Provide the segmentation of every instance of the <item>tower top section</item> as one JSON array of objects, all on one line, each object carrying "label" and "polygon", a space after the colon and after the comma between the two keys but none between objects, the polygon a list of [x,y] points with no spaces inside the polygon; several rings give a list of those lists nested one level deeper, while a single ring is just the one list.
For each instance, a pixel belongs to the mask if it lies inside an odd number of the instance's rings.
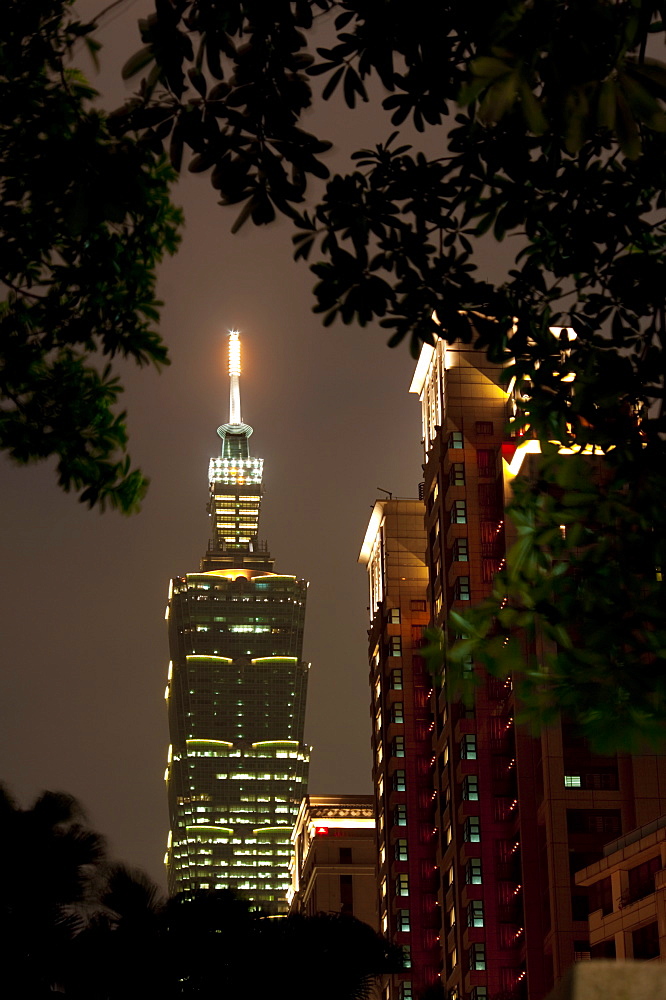
[{"label": "tower top section", "polygon": [[273,564],[265,544],[258,541],[258,526],[262,491],[263,459],[250,456],[249,439],[254,429],[242,421],[240,395],[241,351],[239,331],[231,330],[228,339],[228,370],[230,385],[229,421],[216,430],[223,443],[220,456],[211,458],[209,468],[210,497],[208,507],[211,520],[211,541],[202,565],[207,571],[231,567],[238,567],[271,572]]},{"label": "tower top section", "polygon": [[248,439],[253,432],[253,427],[242,422],[240,394],[241,355],[240,336],[238,330],[233,330],[229,332],[228,349],[228,369],[230,382],[229,389],[229,421],[218,428],[217,432],[222,440],[222,458],[249,457]]}]

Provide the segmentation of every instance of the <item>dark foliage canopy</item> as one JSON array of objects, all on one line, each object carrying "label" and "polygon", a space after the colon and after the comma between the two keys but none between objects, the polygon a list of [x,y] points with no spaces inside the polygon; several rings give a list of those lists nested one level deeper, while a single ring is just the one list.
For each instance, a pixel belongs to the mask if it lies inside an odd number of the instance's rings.
[{"label": "dark foliage canopy", "polygon": [[159,303],[155,299],[155,267],[164,254],[175,252],[180,214],[169,202],[168,191],[173,172],[165,158],[131,138],[111,135],[105,115],[91,106],[96,93],[71,63],[73,46],[86,41],[94,56],[97,46],[88,38],[91,27],[79,23],[69,10],[73,0],[46,0],[37,4],[11,0],[4,4],[0,65],[0,447],[21,464],[55,456],[60,486],[78,491],[82,502],[103,507],[107,503],[128,514],[137,508],[147,482],[125,454],[127,438],[125,415],[114,410],[122,387],[109,363],[115,358],[128,358],[140,365],[168,363],[166,349],[156,330]]},{"label": "dark foliage canopy", "polygon": [[0,847],[7,862],[0,890],[0,931],[4,948],[3,984],[7,995],[37,1000],[56,995],[66,1000],[139,1000],[148,996],[205,1000],[242,995],[250,1000],[261,1000],[268,993],[277,1000],[310,1000],[314,983],[322,1000],[369,1000],[378,976],[402,969],[402,952],[357,919],[337,914],[267,918],[228,890],[213,890],[167,900],[143,873],[109,861],[102,838],[88,828],[80,805],[67,794],[44,792],[29,809],[20,808],[0,786]]},{"label": "dark foliage canopy", "polygon": [[[654,0],[545,0],[434,4],[423,0],[280,0],[156,0],[154,13],[140,24],[144,47],[125,65],[125,76],[145,72],[140,92],[113,120],[119,132],[136,131],[151,149],[168,148],[173,166],[208,173],[223,205],[237,205],[235,230],[248,219],[261,226],[283,212],[295,223],[295,256],[312,261],[316,304],[325,324],[381,322],[393,345],[407,339],[413,353],[436,335],[469,343],[506,365],[507,384],[513,378],[519,411],[512,431],[536,436],[542,444],[543,467],[530,483],[519,484],[511,509],[521,537],[489,600],[437,638],[435,659],[446,660],[448,684],[463,683],[460,665],[471,652],[491,673],[521,682],[526,719],[547,721],[558,706],[574,713],[589,737],[606,744],[659,734],[665,719],[666,602],[663,593],[665,440],[664,394],[666,143],[666,66],[652,57],[652,47],[663,38],[665,5]],[[369,98],[367,85],[373,77],[382,86],[377,111],[387,119],[387,141],[353,155],[349,173],[330,177],[322,157],[330,143],[301,126],[318,76],[324,87],[317,99],[341,97],[349,109]],[[475,261],[480,239],[508,239],[506,274],[495,284],[479,278]],[[597,448],[604,474],[590,473],[589,463],[556,457],[561,448]],[[407,121],[439,148],[438,156],[401,141],[397,129]],[[308,184],[314,178],[327,180],[320,203],[307,206]],[[529,654],[536,631],[548,637],[542,655]],[[576,340],[554,339],[551,328],[573,329]]]}]

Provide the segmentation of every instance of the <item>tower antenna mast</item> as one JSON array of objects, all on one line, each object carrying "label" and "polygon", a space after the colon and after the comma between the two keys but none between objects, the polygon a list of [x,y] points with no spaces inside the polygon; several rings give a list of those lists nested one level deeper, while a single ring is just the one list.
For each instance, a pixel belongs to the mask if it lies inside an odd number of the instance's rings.
[{"label": "tower antenna mast", "polygon": [[228,353],[228,362],[230,381],[230,410],[229,423],[232,425],[241,425],[240,386],[241,362],[241,349],[239,335],[237,330],[230,331]]}]

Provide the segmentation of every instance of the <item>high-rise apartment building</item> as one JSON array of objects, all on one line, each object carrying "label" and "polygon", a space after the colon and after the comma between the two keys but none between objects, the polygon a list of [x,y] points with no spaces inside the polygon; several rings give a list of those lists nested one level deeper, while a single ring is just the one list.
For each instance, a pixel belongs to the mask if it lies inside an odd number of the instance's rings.
[{"label": "high-rise apartment building", "polygon": [[405,971],[389,977],[389,1000],[412,1000],[438,981],[440,920],[438,902],[432,771],[432,683],[420,654],[422,636],[429,619],[427,599],[428,576],[425,558],[424,504],[417,499],[393,499],[376,501],[358,560],[367,566],[369,585],[369,653],[371,698],[373,778],[377,819],[380,931],[403,950]]},{"label": "high-rise apartment building", "polygon": [[[451,1000],[541,1000],[571,964],[590,955],[587,891],[573,873],[602,859],[604,845],[666,813],[666,756],[649,754],[598,756],[566,718],[548,727],[537,738],[514,722],[521,705],[510,681],[488,680],[477,689],[472,708],[449,698],[445,682],[433,693],[433,788],[440,912],[441,979]],[[451,609],[463,610],[487,595],[512,539],[510,522],[505,523],[505,506],[511,494],[511,481],[523,461],[522,474],[528,474],[537,442],[510,438],[511,399],[500,383],[500,369],[474,350],[440,341],[422,350],[411,388],[421,399],[424,443],[426,559],[429,579],[428,600],[434,622],[444,628]],[[537,635],[532,654],[538,656],[540,639]]]},{"label": "high-rise apartment building", "polygon": [[221,456],[211,459],[209,471],[211,539],[198,571],[171,580],[167,612],[171,661],[166,692],[171,740],[167,772],[170,830],[166,861],[170,893],[210,888],[230,888],[273,914],[287,912],[286,893],[289,886],[290,834],[307,785],[309,752],[303,741],[308,665],[301,660],[307,584],[294,576],[276,574],[266,545],[258,540],[263,460],[250,456],[249,439],[253,429],[242,421],[240,409],[240,342],[234,331],[229,340],[230,418],[217,431],[222,440]]}]

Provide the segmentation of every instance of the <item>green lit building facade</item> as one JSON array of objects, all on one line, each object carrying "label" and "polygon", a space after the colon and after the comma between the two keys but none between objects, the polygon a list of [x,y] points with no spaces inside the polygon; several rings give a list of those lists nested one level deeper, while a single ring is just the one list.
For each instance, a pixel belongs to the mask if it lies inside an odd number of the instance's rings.
[{"label": "green lit building facade", "polygon": [[275,574],[270,554],[257,538],[264,462],[249,455],[251,428],[240,419],[238,338],[234,333],[230,337],[231,420],[217,430],[222,440],[221,457],[211,459],[209,474],[211,539],[199,571],[171,580],[168,609],[170,661],[166,693],[171,742],[166,773],[170,818],[170,832],[166,858],[170,893],[189,892],[199,889],[230,888],[273,914],[286,912],[286,894],[289,884],[290,834],[307,785],[309,752],[303,741],[308,665],[301,660],[307,584],[293,576]]}]

